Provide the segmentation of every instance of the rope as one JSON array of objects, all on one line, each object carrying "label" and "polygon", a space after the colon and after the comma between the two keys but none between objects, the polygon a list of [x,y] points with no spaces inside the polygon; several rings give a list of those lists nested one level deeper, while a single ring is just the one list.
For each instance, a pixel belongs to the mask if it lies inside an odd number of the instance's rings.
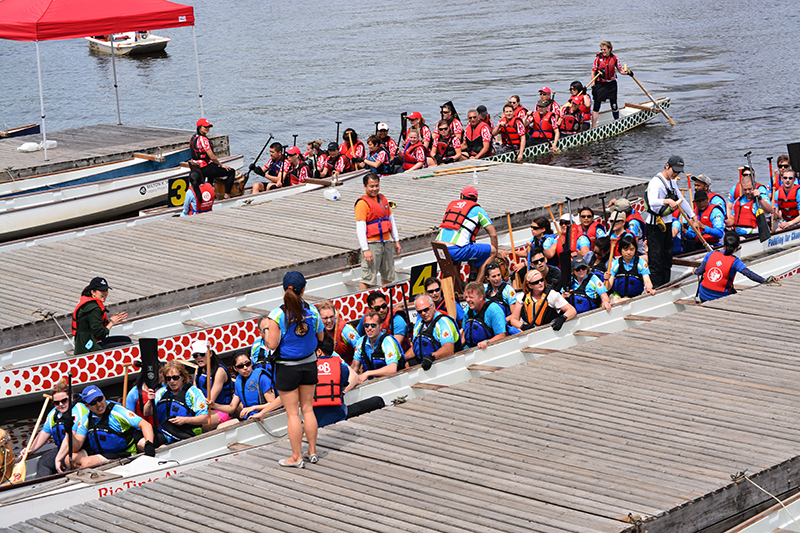
[{"label": "rope", "polygon": [[772,498],[779,503],[782,507],[793,521],[798,528],[800,528],[800,524],[798,524],[797,520],[793,517],[783,502],[773,495],[761,487],[749,478],[746,474],[746,470],[731,475],[731,479],[737,484],[741,479],[745,479],[757,488]]}]

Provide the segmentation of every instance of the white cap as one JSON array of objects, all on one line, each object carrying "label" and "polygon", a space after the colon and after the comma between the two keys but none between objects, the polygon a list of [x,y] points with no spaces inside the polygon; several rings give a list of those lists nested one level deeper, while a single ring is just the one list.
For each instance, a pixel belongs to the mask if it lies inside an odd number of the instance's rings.
[{"label": "white cap", "polygon": [[[566,213],[560,217],[560,221],[570,221],[570,214]],[[577,224],[579,222],[579,218],[578,217],[573,215],[572,218],[572,222],[573,224]]]},{"label": "white cap", "polygon": [[197,340],[192,343],[191,348],[191,353],[202,353],[204,354],[208,352],[208,342],[205,340]]},{"label": "white cap", "polygon": [[379,131],[382,130],[389,130],[389,127],[387,123],[379,123],[377,128]]}]

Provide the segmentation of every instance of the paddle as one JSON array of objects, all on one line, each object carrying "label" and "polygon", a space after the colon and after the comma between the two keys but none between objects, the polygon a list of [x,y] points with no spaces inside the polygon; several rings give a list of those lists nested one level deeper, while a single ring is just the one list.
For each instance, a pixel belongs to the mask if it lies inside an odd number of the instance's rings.
[{"label": "paddle", "polygon": [[555,218],[552,210],[551,209],[551,205],[553,204],[547,204],[549,205],[545,206],[548,210],[551,216],[551,219],[556,229],[556,231],[559,236],[561,235],[561,231],[560,226],[558,222]]},{"label": "paddle", "polygon": [[448,314],[455,320],[457,316],[457,313],[453,281],[452,277],[443,277],[441,283],[441,287],[446,308]]},{"label": "paddle", "polygon": [[[633,72],[629,72],[629,75],[643,91],[648,97],[651,101],[656,109],[663,114],[668,120],[672,126],[676,125],[669,115],[667,114],[650,94],[634,76]],[[623,67],[627,70],[627,64]]]},{"label": "paddle", "polygon": [[[144,374],[144,381],[148,388],[155,390],[159,387],[158,351],[158,340],[154,338],[139,338],[139,348],[141,359],[141,370]],[[157,427],[158,421],[155,415],[155,404],[154,400],[150,400],[152,411],[153,409],[153,419]]]},{"label": "paddle", "polygon": [[510,241],[511,247],[511,258],[510,262],[513,264],[516,264],[515,255],[516,251],[514,243],[513,235],[513,231],[512,227],[511,222],[510,212],[506,212],[507,223]]},{"label": "paddle", "polygon": [[400,133],[398,137],[397,146],[398,144],[398,150],[401,151],[400,148],[402,145],[402,139],[406,137],[407,119],[407,113],[402,111],[401,116],[401,129]]},{"label": "paddle", "polygon": [[343,121],[336,121],[337,128],[336,135],[336,141],[337,145],[339,141],[340,130],[340,126],[342,122]]},{"label": "paddle", "polygon": [[[770,198],[770,202],[773,207],[774,211],[772,219],[772,231],[775,231],[775,226],[778,217],[777,200],[775,196],[774,189],[775,189],[774,178],[772,162],[773,156],[767,157],[769,165],[770,187],[769,192]],[[779,188],[782,184],[780,181],[778,185]]]},{"label": "paddle", "polygon": [[572,260],[571,255],[572,218],[571,201],[571,197],[566,197],[568,205],[568,217],[565,231],[563,235],[564,237],[564,243],[562,246],[562,251],[559,255],[559,263],[562,271],[561,284],[561,290],[571,290],[572,281],[571,278],[572,274],[571,263]]},{"label": "paddle", "polygon": [[123,391],[121,404],[125,405],[127,397],[128,389],[128,378],[129,370],[133,363],[124,363],[123,366],[124,370]]},{"label": "paddle", "polygon": [[[37,435],[38,429],[44,415],[49,402],[53,397],[47,394],[42,394],[45,398],[43,405],[33,431],[30,437],[28,444],[19,461],[12,471],[9,483],[12,484],[24,482],[26,477],[26,460],[31,447]],[[67,438],[71,438],[71,434]],[[71,416],[71,411],[68,415]]]},{"label": "paddle", "polygon": [[608,217],[606,209],[606,205],[605,201],[606,199],[606,195],[600,195],[600,197],[602,204],[603,215],[601,217],[604,223],[604,227],[609,229],[607,230],[610,232]]},{"label": "paddle", "polygon": [[[760,194],[757,199],[758,205],[756,217],[759,237],[760,242],[765,242],[770,238],[771,234],[769,224],[766,219],[766,215],[764,212],[760,202]],[[751,161],[751,157],[752,151],[749,151],[744,155],[747,159],[751,174],[751,179],[755,192],[758,192],[758,186],[756,180],[756,173]],[[770,175],[770,184],[772,179]]]},{"label": "paddle", "polygon": [[587,85],[584,86],[584,90],[582,91],[585,95],[586,93],[586,89],[595,82],[596,79],[601,75],[601,71],[598,71]]},{"label": "paddle", "polygon": [[488,168],[484,168],[464,169],[464,170],[460,169],[452,169],[445,172],[434,173],[417,176],[412,177],[413,180],[420,179],[424,179],[428,178],[445,176],[464,173],[471,172],[475,172],[488,170]]},{"label": "paddle", "polygon": [[211,409],[208,404],[210,401],[210,393],[212,376],[211,375],[211,360],[212,352],[209,344],[207,348],[206,359],[207,387],[207,409],[208,413],[207,418],[207,424],[209,427],[209,431],[211,428]]},{"label": "paddle", "polygon": [[[702,235],[702,233],[698,231],[695,232],[700,241],[708,252],[712,252],[713,248],[709,244]],[[683,207],[682,203],[679,203],[678,206],[681,213],[686,217],[687,221],[691,221],[691,216],[687,213]]]}]

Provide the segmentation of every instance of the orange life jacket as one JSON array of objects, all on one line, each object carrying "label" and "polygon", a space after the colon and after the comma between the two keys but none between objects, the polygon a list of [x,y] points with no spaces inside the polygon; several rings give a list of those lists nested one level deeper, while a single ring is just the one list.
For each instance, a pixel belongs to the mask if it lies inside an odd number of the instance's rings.
[{"label": "orange life jacket", "polygon": [[94,301],[98,304],[102,312],[102,321],[104,326],[107,326],[109,322],[107,316],[107,312],[102,301],[96,298],[88,296],[81,296],[79,301],[72,314],[72,331],[71,333],[73,337],[78,333],[77,323],[77,316],[78,312],[83,306],[89,302]]},{"label": "orange life jacket", "polygon": [[376,199],[365,194],[355,202],[362,201],[367,203],[369,210],[366,221],[367,223],[367,238],[380,237],[380,241],[384,243],[384,233],[391,233],[391,222],[390,218],[391,212],[388,201],[384,195],[379,193]]}]

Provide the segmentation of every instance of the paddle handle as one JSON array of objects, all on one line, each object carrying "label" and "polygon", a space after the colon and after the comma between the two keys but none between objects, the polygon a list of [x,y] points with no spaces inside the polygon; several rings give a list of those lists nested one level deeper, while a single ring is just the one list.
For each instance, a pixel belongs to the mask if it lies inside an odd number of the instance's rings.
[{"label": "paddle handle", "polygon": [[594,83],[596,79],[601,75],[600,71],[598,71],[591,80],[585,87],[586,88],[587,88]]},{"label": "paddle handle", "polygon": [[513,235],[513,231],[511,223],[511,219],[510,212],[506,212],[507,223],[508,227],[510,241],[511,247],[511,260],[510,260],[512,264],[516,264],[515,255],[516,251],[514,243]]},{"label": "paddle handle", "polygon": [[211,370],[212,366],[211,361],[212,352],[210,346],[207,348],[206,359],[207,385],[207,400],[206,405],[208,413],[207,418],[207,423],[210,431],[211,419],[211,409],[208,404],[210,401],[211,379],[212,381]]},{"label": "paddle handle", "polygon": [[124,371],[123,389],[122,400],[123,406],[126,402],[128,390],[128,380],[129,370],[133,363],[123,363]]},{"label": "paddle handle", "polygon": [[554,225],[559,236],[561,235],[561,232],[559,223],[555,218],[552,210],[551,209],[550,205],[548,205],[547,208],[549,212]]},{"label": "paddle handle", "polygon": [[45,399],[43,403],[42,407],[30,439],[28,444],[21,459],[21,463],[25,461],[27,457],[34,440],[35,440],[40,425],[50,400],[52,399],[52,396],[48,394],[43,394]]},{"label": "paddle handle", "polygon": [[[701,243],[708,252],[714,251],[710,245],[705,239],[700,232],[696,232],[696,234]],[[687,213],[681,204],[679,204],[679,209],[682,214],[686,217],[687,221],[691,221],[692,217]]]},{"label": "paddle handle", "polygon": [[630,76],[649,98],[655,107],[659,112],[663,113],[673,127],[677,124],[673,120],[667,113],[656,101],[650,94],[635,77],[631,74]]},{"label": "paddle handle", "polygon": [[443,277],[441,284],[442,292],[448,314],[455,320],[457,316],[456,304],[453,281],[452,277]]}]

